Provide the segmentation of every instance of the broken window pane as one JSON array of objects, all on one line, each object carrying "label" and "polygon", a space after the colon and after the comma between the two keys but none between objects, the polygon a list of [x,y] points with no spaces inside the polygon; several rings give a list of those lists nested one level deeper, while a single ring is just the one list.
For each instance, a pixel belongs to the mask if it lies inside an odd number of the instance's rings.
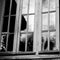
[{"label": "broken window pane", "polygon": [[27,28],[27,16],[23,16],[22,14],[21,21],[21,31],[25,31]]},{"label": "broken window pane", "polygon": [[3,22],[2,32],[7,32],[8,26],[8,17],[4,17]]},{"label": "broken window pane", "polygon": [[7,36],[6,34],[2,34],[1,39],[1,43],[0,50],[1,52],[5,52],[7,49],[6,48]]},{"label": "broken window pane", "polygon": [[11,0],[6,0],[5,7],[5,11],[4,15],[9,15],[10,3]]},{"label": "broken window pane", "polygon": [[9,32],[12,33],[14,32],[15,26],[15,16],[11,16],[10,19],[11,17],[10,21]]},{"label": "broken window pane", "polygon": [[8,38],[8,42],[7,51],[13,51],[13,46],[14,38],[14,34],[10,34]]}]

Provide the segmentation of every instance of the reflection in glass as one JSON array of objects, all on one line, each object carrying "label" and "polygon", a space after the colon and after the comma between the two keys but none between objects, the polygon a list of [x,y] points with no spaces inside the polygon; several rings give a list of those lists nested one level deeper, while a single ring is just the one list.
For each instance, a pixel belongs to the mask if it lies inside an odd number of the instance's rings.
[{"label": "reflection in glass", "polygon": [[7,50],[9,51],[13,51],[13,46],[14,38],[14,34],[10,34],[8,38],[8,43]]},{"label": "reflection in glass", "polygon": [[42,41],[41,50],[43,50],[43,51],[48,49],[48,42],[47,44],[48,40],[48,32],[44,32],[43,34],[42,32]]},{"label": "reflection in glass", "polygon": [[31,32],[35,31],[34,30],[34,15],[30,15],[29,18],[29,27],[28,31]]},{"label": "reflection in glass", "polygon": [[19,51],[23,51],[24,53],[25,49],[25,45],[26,39],[26,34],[21,34],[20,38],[21,36],[20,40]]},{"label": "reflection in glass", "polygon": [[35,11],[35,0],[30,0],[30,4],[29,13],[34,13]]},{"label": "reflection in glass", "polygon": [[3,23],[2,32],[7,32],[8,26],[8,17],[4,17]]},{"label": "reflection in glass", "polygon": [[26,14],[27,13],[28,5],[28,0],[23,0],[23,5],[22,14]]},{"label": "reflection in glass", "polygon": [[[48,0],[42,0],[42,2],[43,8],[42,6],[43,12],[49,11],[48,10]],[[56,5],[55,4],[55,0],[49,0],[50,2],[50,11],[56,10],[55,9]]]},{"label": "reflection in glass", "polygon": [[54,32],[50,32],[50,50],[56,50],[56,33]]},{"label": "reflection in glass", "polygon": [[48,11],[48,0],[42,0],[42,11],[44,12]]},{"label": "reflection in glass", "polygon": [[50,11],[55,10],[56,4],[55,5],[55,0],[50,0]]},{"label": "reflection in glass", "polygon": [[7,35],[5,34],[1,36],[1,43],[0,50],[1,52],[5,52],[6,51],[6,47],[7,37]]},{"label": "reflection in glass", "polygon": [[28,38],[27,43],[27,51],[33,51],[33,33],[31,34],[29,34],[27,38]]},{"label": "reflection in glass", "polygon": [[48,14],[42,14],[42,30],[47,30],[48,28]]},{"label": "reflection in glass", "polygon": [[53,13],[50,13],[50,28],[49,26],[50,30],[51,30],[55,29],[56,23],[55,25],[56,21],[55,16],[57,14]]}]

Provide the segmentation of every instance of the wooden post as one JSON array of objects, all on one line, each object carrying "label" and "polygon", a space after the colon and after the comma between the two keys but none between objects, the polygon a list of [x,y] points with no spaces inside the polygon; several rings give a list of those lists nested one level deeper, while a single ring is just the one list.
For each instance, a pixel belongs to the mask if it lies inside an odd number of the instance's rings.
[{"label": "wooden post", "polygon": [[39,50],[40,52],[41,50],[41,26],[42,28],[41,24],[42,20],[41,21],[42,15],[41,14],[42,10],[41,12],[42,2],[42,0],[36,0],[35,3],[35,9],[36,7],[35,14],[35,19],[34,24],[35,28],[34,31],[35,29],[34,34],[34,50],[36,53],[37,55]]}]

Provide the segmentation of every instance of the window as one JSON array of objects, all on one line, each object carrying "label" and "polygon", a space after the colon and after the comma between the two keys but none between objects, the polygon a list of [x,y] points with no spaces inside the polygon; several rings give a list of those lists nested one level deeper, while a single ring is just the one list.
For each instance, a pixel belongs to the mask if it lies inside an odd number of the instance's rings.
[{"label": "window", "polygon": [[4,50],[4,52],[6,51],[21,52],[19,53],[26,52],[35,52],[37,53],[42,52],[46,52],[44,51],[48,52],[53,51],[51,52],[55,51],[59,51],[59,10],[58,1],[60,0],[17,0],[19,1],[15,0],[6,0],[5,4],[5,8],[4,12],[3,21],[1,35],[1,46],[0,51]]},{"label": "window", "polygon": [[[20,8],[22,8],[22,10],[19,10],[21,14],[19,15],[19,12],[17,12],[19,16],[19,21],[18,20],[19,24],[18,27],[19,25],[18,29],[19,27],[18,32],[18,34],[17,32],[19,39],[18,37],[17,50],[19,52],[33,52],[33,47],[34,33],[34,22],[35,16],[34,18],[35,14],[35,0],[31,1],[33,0],[24,0],[22,1],[20,0],[19,4],[20,3],[19,9]],[[18,1],[15,2],[18,3]],[[17,37],[14,38],[16,39]],[[21,18],[21,22],[20,20]],[[17,5],[18,5],[18,4],[17,3]],[[17,15],[17,17],[18,17],[18,16]],[[20,25],[20,23],[21,23],[21,24]],[[15,41],[16,41],[16,40],[15,40]]]},{"label": "window", "polygon": [[0,51],[3,52],[13,51],[13,48],[14,36],[15,23],[16,13],[16,4],[15,0],[5,0],[5,6],[3,19],[2,23],[3,21],[2,25],[1,38],[1,44]]},{"label": "window", "polygon": [[[58,48],[59,44],[58,42],[60,41],[56,39],[58,38],[59,40],[59,37],[57,37],[57,31],[60,31],[58,30],[59,28],[57,30],[57,26],[59,26],[57,23],[57,21],[60,21],[58,20],[59,16],[57,19],[57,13],[58,15],[57,10],[58,12],[57,7],[57,3],[56,2],[58,1],[54,0],[42,0],[42,6],[43,4],[42,10],[42,14],[40,15],[42,15],[41,20],[42,18],[42,23],[41,28],[42,26],[42,31],[41,36],[42,34],[42,38],[43,42],[42,40],[43,49],[41,50],[46,51],[59,51],[59,46]],[[44,3],[46,5],[43,5]],[[59,33],[58,32],[58,34],[59,34]],[[57,43],[58,43],[58,44],[57,45]]]}]

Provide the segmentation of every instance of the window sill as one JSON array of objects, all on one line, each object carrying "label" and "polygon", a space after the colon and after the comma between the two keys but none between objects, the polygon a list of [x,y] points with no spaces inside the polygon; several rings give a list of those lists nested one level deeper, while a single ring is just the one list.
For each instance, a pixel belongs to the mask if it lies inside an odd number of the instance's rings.
[{"label": "window sill", "polygon": [[55,53],[51,52],[43,52],[45,53],[40,52],[39,55],[35,55],[37,54],[35,52],[31,53],[25,52],[27,53],[0,53],[0,59],[46,59],[44,58],[49,59],[49,58],[54,59],[58,59],[56,58],[60,59],[60,52],[53,52]]}]

